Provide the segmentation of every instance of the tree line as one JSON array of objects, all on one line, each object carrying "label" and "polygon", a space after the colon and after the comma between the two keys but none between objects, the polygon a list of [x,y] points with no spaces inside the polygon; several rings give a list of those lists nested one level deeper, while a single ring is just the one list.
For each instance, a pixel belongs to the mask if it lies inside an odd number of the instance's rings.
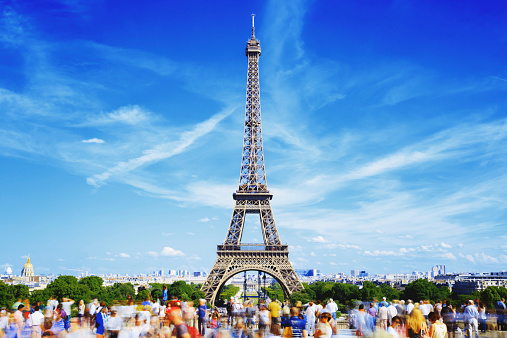
[{"label": "tree line", "polygon": [[[95,276],[84,277],[78,280],[75,276],[60,276],[47,285],[44,290],[34,290],[30,295],[29,288],[25,285],[10,285],[0,282],[0,306],[4,306],[9,308],[15,303],[18,298],[24,299],[28,299],[31,303],[39,301],[45,305],[50,297],[54,297],[61,301],[64,297],[72,299],[76,302],[82,300],[87,303],[94,299],[105,302],[108,305],[125,303],[129,296],[135,301],[139,302],[149,298],[155,300],[162,299],[162,294],[163,284],[155,283],[151,283],[149,287],[139,286],[136,293],[135,286],[131,283],[116,283],[111,286],[104,287],[102,278]],[[167,285],[169,297],[173,295],[184,301],[194,301],[196,304],[199,298],[204,298],[204,293],[200,289],[201,285],[193,284],[188,285],[183,281],[178,281]]]}]

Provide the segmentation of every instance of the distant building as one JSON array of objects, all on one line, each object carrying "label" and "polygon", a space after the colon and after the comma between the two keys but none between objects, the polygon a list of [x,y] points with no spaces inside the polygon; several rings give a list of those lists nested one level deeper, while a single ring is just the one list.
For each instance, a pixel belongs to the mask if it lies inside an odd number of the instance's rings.
[{"label": "distant building", "polygon": [[360,271],[358,275],[358,277],[360,277],[364,278],[368,277],[368,273],[365,271]]},{"label": "distant building", "polygon": [[359,272],[360,274],[359,270],[351,270],[351,276],[354,277],[359,277]]},{"label": "distant building", "polygon": [[300,277],[315,277],[320,275],[320,270],[314,269],[295,269],[296,274]]},{"label": "distant building", "polygon": [[457,276],[455,281],[452,287],[452,292],[459,294],[470,294],[475,291],[482,291],[489,286],[503,287],[507,287],[507,272],[492,272],[489,274],[461,275]]},{"label": "distant building", "polygon": [[446,274],[445,269],[445,265],[435,265],[437,266],[433,266],[431,272],[431,277],[435,277],[439,275],[444,275]]},{"label": "distant building", "polygon": [[30,258],[27,258],[27,262],[24,266],[21,272],[21,277],[33,277],[35,276],[33,266],[30,262]]}]

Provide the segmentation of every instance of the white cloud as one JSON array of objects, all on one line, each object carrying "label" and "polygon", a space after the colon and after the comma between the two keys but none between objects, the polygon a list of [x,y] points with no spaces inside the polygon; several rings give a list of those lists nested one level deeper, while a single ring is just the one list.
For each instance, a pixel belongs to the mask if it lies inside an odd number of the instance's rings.
[{"label": "white cloud", "polygon": [[87,143],[96,143],[100,144],[105,143],[105,141],[101,139],[96,138],[92,138],[92,139],[83,140],[80,142]]},{"label": "white cloud", "polygon": [[121,253],[120,252],[119,257],[126,258],[130,258],[130,255],[126,253]]},{"label": "white cloud", "polygon": [[465,257],[466,259],[473,263],[475,263],[475,260],[473,256],[469,254],[468,253]]},{"label": "white cloud", "polygon": [[159,253],[154,251],[149,251],[145,254],[155,257],[158,257],[159,255]]},{"label": "white cloud", "polygon": [[211,220],[207,217],[201,219],[198,221],[203,222],[208,222]]},{"label": "white cloud", "polygon": [[445,248],[452,248],[452,246],[443,242],[441,242],[440,245]]},{"label": "white cloud", "polygon": [[499,263],[499,261],[497,258],[487,255],[483,252],[481,254],[477,253],[475,254],[475,258],[477,262],[488,263]]},{"label": "white cloud", "polygon": [[187,232],[187,235],[193,236],[196,234],[192,232]]},{"label": "white cloud", "polygon": [[316,253],[312,251],[310,254],[312,256],[318,256],[315,254]]},{"label": "white cloud", "polygon": [[457,259],[455,255],[451,253],[445,253],[441,255],[442,258],[451,260],[455,260]]},{"label": "white cloud", "polygon": [[319,236],[314,237],[309,240],[310,242],[323,243],[327,243],[328,241],[323,237],[319,235]]},{"label": "white cloud", "polygon": [[172,233],[162,233],[163,236],[171,236],[174,234]]},{"label": "white cloud", "polygon": [[174,249],[170,247],[164,247],[160,255],[165,256],[184,256],[184,254],[182,251]]}]

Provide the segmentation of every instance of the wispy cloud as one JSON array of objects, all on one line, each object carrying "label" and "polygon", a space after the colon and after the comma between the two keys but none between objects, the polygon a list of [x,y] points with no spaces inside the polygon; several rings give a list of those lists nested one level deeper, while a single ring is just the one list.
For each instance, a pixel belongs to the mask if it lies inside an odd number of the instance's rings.
[{"label": "wispy cloud", "polygon": [[96,138],[92,138],[92,139],[83,140],[80,142],[87,143],[99,143],[97,144],[105,143],[105,141],[101,139]]},{"label": "wispy cloud", "polygon": [[144,151],[144,155],[125,161],[120,162],[113,167],[102,173],[87,178],[87,183],[97,188],[105,184],[106,181],[112,178],[124,175],[142,166],[149,165],[167,159],[183,152],[194,143],[197,139],[210,132],[215,128],[217,124],[231,113],[233,109],[229,108],[224,111],[216,114],[207,120],[196,125],[190,130],[183,133],[177,141],[165,143]]}]

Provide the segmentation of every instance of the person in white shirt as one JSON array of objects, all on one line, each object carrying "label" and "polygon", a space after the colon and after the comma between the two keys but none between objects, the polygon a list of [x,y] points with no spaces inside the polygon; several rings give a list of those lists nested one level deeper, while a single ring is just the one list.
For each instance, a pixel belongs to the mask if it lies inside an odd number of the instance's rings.
[{"label": "person in white shirt", "polygon": [[109,337],[112,338],[117,338],[120,331],[122,327],[122,319],[119,317],[117,317],[117,311],[115,308],[111,309],[111,316],[109,317],[105,327],[106,329],[109,333]]},{"label": "person in white shirt", "polygon": [[315,319],[316,321],[315,312],[316,314],[315,306],[313,302],[309,302],[309,304],[307,308],[306,309],[305,314],[307,318],[306,327],[306,331],[307,331],[309,335],[313,335],[315,330]]},{"label": "person in white shirt", "polygon": [[406,314],[409,315],[411,313],[414,308],[414,306],[413,301],[409,299],[408,301],[407,299]]},{"label": "person in white shirt", "polygon": [[398,315],[398,313],[396,307],[392,304],[394,303],[389,303],[391,304],[387,307],[388,315],[388,325],[391,325],[392,321],[392,317],[393,318]]},{"label": "person in white shirt", "polygon": [[334,302],[332,298],[330,298],[326,306],[326,308],[331,314],[334,320],[336,320],[336,311],[338,311],[338,307],[336,303]]},{"label": "person in white shirt", "polygon": [[389,334],[393,336],[393,338],[400,338],[400,336],[398,332],[398,328],[401,324],[401,318],[397,316],[395,316],[392,318],[392,322],[390,326],[388,327],[387,332]]},{"label": "person in white shirt", "polygon": [[317,304],[315,306],[316,316],[317,318],[321,316],[320,315],[323,309],[323,305],[322,307],[321,302],[320,300],[317,300]]},{"label": "person in white shirt", "polygon": [[34,312],[30,315],[28,320],[32,329],[31,338],[40,338],[42,334],[42,330],[44,322],[44,315],[38,310],[40,310],[38,305],[35,305],[33,309],[34,309]]}]

